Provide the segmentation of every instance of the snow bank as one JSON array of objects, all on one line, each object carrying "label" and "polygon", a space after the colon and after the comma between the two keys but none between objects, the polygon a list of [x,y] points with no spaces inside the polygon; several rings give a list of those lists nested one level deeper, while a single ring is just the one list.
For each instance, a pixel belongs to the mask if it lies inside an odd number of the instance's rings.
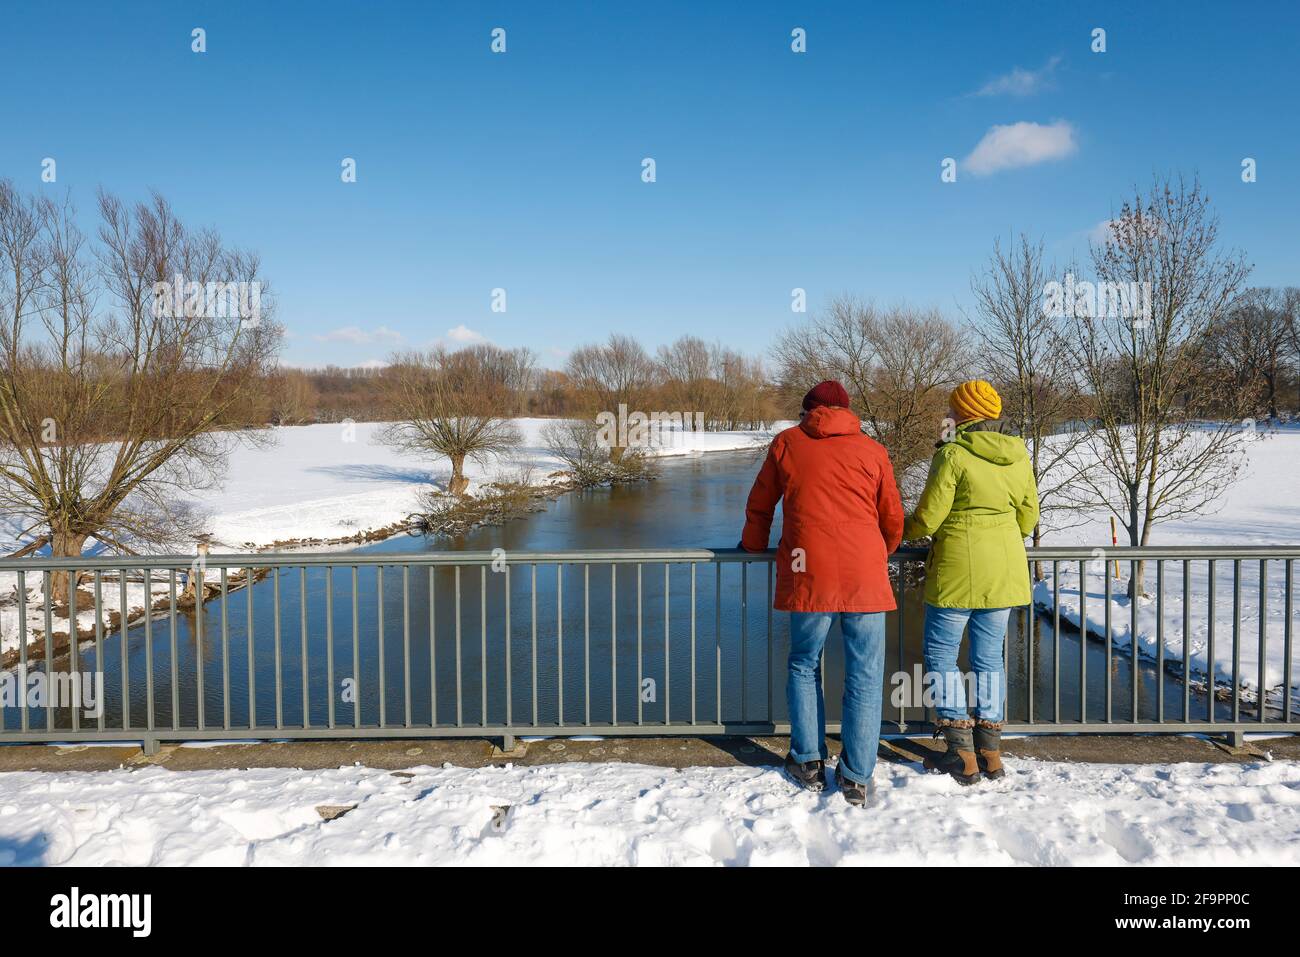
[{"label": "snow bank", "polygon": [[[575,763],[528,768],[416,768],[398,773],[357,767],[315,772],[281,769],[173,772],[157,767],[109,772],[7,773],[0,776],[0,863],[100,865],[419,865],[440,864],[583,865],[1022,864],[1049,865],[1300,865],[1300,763],[1136,765],[1071,764],[1010,759],[1008,778],[965,789],[946,776],[921,773],[916,765],[879,764],[875,807],[851,809],[838,793],[798,793],[777,770],[742,767],[667,769],[636,765]],[[355,805],[355,809],[327,822],[315,808]]]}]

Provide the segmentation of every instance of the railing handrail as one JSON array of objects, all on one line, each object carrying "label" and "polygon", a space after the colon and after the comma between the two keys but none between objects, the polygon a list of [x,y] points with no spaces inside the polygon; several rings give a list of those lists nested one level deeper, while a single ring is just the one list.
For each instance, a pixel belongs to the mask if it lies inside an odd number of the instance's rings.
[{"label": "railing handrail", "polygon": [[[213,553],[204,557],[205,564],[213,567],[258,568],[315,566],[434,565],[473,565],[500,562],[511,565],[574,563],[616,564],[646,562],[718,562],[771,561],[777,556],[774,549],[753,553],[736,548],[696,549],[650,548],[548,550],[544,551],[508,550],[483,551],[389,552],[331,551]],[[1099,547],[1105,560],[1248,560],[1300,558],[1300,544],[1288,545],[1142,546],[1043,546],[1026,548],[1029,561],[1096,561]],[[198,555],[89,555],[72,558],[29,557],[0,559],[0,571],[50,571],[110,569],[189,569]],[[888,556],[890,562],[924,560],[929,550],[922,547],[905,547]]]}]

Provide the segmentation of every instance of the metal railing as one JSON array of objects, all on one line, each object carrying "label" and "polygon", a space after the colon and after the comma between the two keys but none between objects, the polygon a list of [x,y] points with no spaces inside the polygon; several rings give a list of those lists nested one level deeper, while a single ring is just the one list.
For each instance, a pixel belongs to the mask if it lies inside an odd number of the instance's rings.
[{"label": "metal railing", "polygon": [[[773,614],[774,554],[702,549],[626,549],[604,551],[294,554],[0,560],[0,573],[16,573],[16,635],[6,634],[5,678],[10,684],[0,717],[0,741],[140,741],[148,753],[167,740],[487,736],[503,738],[508,749],[517,735],[756,735],[788,732],[783,710],[787,616]],[[1294,563],[1300,546],[1225,548],[1108,548],[1100,575],[1096,549],[1047,547],[1028,550],[1042,609],[1020,608],[1006,643],[1009,732],[1214,732],[1236,738],[1249,731],[1300,732],[1293,704]],[[918,588],[897,585],[912,578],[925,551],[905,549],[891,557],[900,602],[889,618],[891,685],[919,665],[922,606]],[[931,710],[885,688],[885,732],[928,731]],[[1146,564],[1150,598],[1118,604],[1111,563]],[[51,603],[53,575],[77,574],[66,610]],[[83,668],[92,708],[75,706],[50,691],[74,689]],[[830,641],[826,668],[828,712],[836,711],[835,641]],[[1231,609],[1227,636],[1219,622],[1224,569],[1230,569]],[[1184,638],[1176,656],[1165,652],[1170,608]],[[1100,600],[1103,612],[1085,640],[1070,621],[1090,623],[1089,603]],[[1243,650],[1258,657],[1253,676],[1242,670]],[[1127,633],[1113,620],[1116,608],[1129,613]],[[1243,586],[1253,577],[1254,601],[1243,600]],[[1182,584],[1168,597],[1170,569]],[[78,621],[77,641],[68,640],[70,620]]]}]

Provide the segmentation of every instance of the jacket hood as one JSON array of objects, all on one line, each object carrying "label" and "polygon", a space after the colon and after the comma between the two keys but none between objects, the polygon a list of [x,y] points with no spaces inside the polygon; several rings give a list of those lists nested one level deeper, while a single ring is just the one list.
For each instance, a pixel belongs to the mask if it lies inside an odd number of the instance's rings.
[{"label": "jacket hood", "polygon": [[1002,426],[997,420],[986,420],[977,423],[973,426],[961,426],[952,441],[978,457],[997,465],[1006,466],[1014,464],[1027,458],[1028,454],[1025,444],[1020,437],[1010,433],[996,430]]},{"label": "jacket hood", "polygon": [[800,423],[800,428],[813,439],[857,433],[861,431],[861,423],[857,416],[850,410],[846,408],[830,406],[818,406],[808,413]]}]

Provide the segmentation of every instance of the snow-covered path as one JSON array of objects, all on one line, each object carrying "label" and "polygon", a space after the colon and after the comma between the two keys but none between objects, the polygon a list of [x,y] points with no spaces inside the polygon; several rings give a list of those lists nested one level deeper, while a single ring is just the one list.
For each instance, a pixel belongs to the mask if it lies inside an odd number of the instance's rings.
[{"label": "snow-covered path", "polygon": [[[834,789],[820,796],[795,791],[777,770],[766,768],[662,768],[616,763],[470,769],[418,767],[401,773],[357,767],[320,771],[275,769],[175,772],[155,767],[107,772],[8,773],[0,775],[0,863],[101,865],[508,864],[590,865],[845,864],[1300,865],[1300,761],[1249,764],[1096,765],[1009,759],[1009,778],[964,789],[945,776],[921,773],[918,765],[881,763],[876,770],[877,804],[866,810],[849,808]],[[317,806],[355,804],[357,808],[329,822],[322,819]]]}]

